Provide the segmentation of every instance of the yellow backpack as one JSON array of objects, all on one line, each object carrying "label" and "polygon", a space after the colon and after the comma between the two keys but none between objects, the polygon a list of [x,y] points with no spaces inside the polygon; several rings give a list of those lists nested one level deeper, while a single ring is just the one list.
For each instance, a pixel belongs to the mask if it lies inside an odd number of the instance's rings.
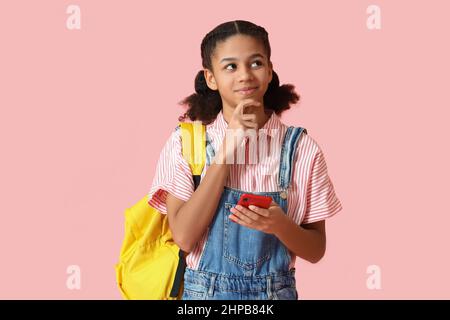
[{"label": "yellow backpack", "polygon": [[[125,210],[125,234],[120,253],[119,261],[115,266],[117,284],[124,299],[143,299],[176,300],[181,299],[183,288],[183,283],[185,264],[184,252],[174,243],[170,229],[167,215],[160,212],[148,204],[148,196],[146,195],[133,206]],[[189,164],[192,170],[195,190],[200,182],[200,178],[206,158],[206,128],[199,122],[193,123],[180,123],[179,126],[181,131],[183,156]]]}]

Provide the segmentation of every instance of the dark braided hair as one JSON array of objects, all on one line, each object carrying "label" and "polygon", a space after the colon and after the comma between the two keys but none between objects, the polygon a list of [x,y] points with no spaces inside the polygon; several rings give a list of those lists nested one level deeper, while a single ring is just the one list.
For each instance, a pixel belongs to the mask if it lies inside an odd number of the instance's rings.
[{"label": "dark braided hair", "polygon": [[[268,33],[264,28],[247,21],[241,20],[235,21],[231,21],[218,25],[203,38],[201,45],[202,66],[206,69],[212,70],[212,62],[211,58],[218,42],[221,42],[234,35],[238,34],[251,36],[261,41],[266,51],[270,63],[271,50],[268,38]],[[184,121],[188,116],[191,121],[200,120],[204,125],[213,122],[222,108],[222,101],[219,92],[208,87],[204,75],[204,70],[200,70],[195,77],[195,92],[178,103],[189,107],[183,116],[179,116],[179,121]],[[290,105],[297,103],[300,98],[298,94],[294,91],[294,86],[290,84],[285,84],[280,86],[278,75],[272,69],[272,80],[269,85],[264,96],[264,105],[266,109],[272,110],[278,115],[284,111],[290,109]]]}]

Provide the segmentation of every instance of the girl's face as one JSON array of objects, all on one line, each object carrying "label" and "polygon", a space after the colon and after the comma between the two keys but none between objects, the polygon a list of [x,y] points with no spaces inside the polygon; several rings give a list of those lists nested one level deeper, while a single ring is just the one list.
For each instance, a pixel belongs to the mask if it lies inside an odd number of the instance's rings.
[{"label": "girl's face", "polygon": [[[218,90],[222,99],[223,107],[234,109],[241,100],[250,98],[260,102],[263,106],[263,98],[265,93],[272,78],[272,63],[268,61],[263,45],[260,41],[250,36],[244,35],[234,35],[223,42],[219,42],[216,47],[212,59],[213,72],[205,68],[205,77],[208,87],[213,90]],[[247,87],[256,87],[256,90],[248,94],[243,94],[240,90]]]}]

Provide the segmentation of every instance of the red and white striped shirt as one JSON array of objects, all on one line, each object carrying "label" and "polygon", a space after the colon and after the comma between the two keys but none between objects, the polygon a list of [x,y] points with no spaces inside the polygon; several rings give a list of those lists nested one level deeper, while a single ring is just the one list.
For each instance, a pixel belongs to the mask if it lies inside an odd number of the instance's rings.
[{"label": "red and white striped shirt", "polygon": [[[327,167],[323,153],[316,141],[308,134],[302,134],[298,142],[294,157],[291,182],[288,193],[288,210],[287,214],[298,225],[310,223],[322,220],[332,216],[343,208],[335,193],[334,188],[327,171]],[[179,200],[188,201],[194,190],[192,172],[188,163],[182,155],[181,133],[178,129],[172,133],[162,150],[158,161],[157,168],[149,194],[149,204],[163,213],[167,213],[166,204],[167,191]],[[276,192],[281,191],[278,185],[278,170],[273,174],[268,174],[267,163],[275,163],[279,166],[280,154],[272,152],[268,154],[269,160],[263,164],[230,164],[230,172],[225,186],[249,192]],[[221,110],[214,122],[206,126],[206,131],[216,153],[225,135],[228,125]],[[267,144],[271,143],[272,138],[279,139],[278,145],[282,145],[287,126],[281,122],[279,117],[273,112],[270,118],[261,129],[266,130],[268,136]],[[206,241],[207,232],[206,231],[194,249],[186,258],[188,268],[197,269]],[[296,256],[291,251],[291,267],[294,267]],[[209,167],[206,163],[202,173],[202,179]],[[279,132],[275,135],[270,133]]]}]

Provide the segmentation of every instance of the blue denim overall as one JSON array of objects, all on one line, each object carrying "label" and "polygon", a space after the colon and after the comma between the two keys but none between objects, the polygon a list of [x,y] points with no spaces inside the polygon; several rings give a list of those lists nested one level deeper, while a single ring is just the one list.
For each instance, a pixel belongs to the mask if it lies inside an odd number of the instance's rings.
[{"label": "blue denim overall", "polygon": [[[209,227],[209,231],[204,250],[199,263],[198,270],[186,268],[184,278],[183,300],[265,300],[269,299],[298,300],[295,278],[295,269],[288,270],[291,258],[287,249],[276,236],[240,225],[229,219],[230,209],[235,206],[243,193],[248,193],[269,196],[287,213],[287,190],[290,184],[293,161],[297,143],[304,128],[288,127],[281,150],[278,185],[282,191],[278,192],[249,192],[227,187],[225,187],[213,219]],[[209,164],[215,153],[207,137],[207,163]]]}]

